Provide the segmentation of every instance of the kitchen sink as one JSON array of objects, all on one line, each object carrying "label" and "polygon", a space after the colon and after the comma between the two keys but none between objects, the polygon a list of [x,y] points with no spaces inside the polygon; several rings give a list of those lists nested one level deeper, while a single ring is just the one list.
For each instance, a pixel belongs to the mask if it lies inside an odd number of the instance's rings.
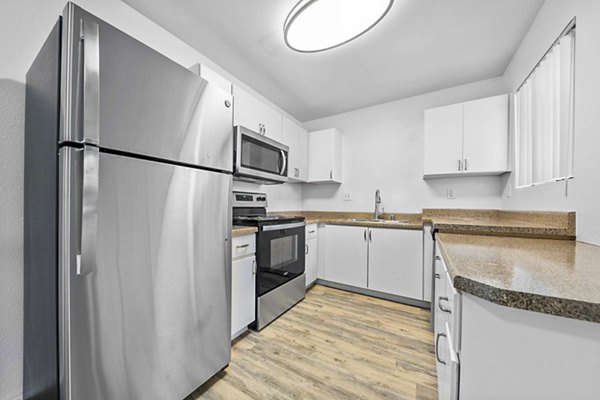
[{"label": "kitchen sink", "polygon": [[357,222],[373,222],[391,224],[408,224],[408,220],[389,220],[377,219],[357,218],[352,218],[354,219],[350,219],[350,221]]}]

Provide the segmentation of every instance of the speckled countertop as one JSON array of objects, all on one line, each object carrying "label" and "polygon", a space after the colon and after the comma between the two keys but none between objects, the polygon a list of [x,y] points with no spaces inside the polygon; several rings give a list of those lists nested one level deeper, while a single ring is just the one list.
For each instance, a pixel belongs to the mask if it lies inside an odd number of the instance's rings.
[{"label": "speckled countertop", "polygon": [[[445,233],[458,233],[479,235],[527,237],[566,239],[575,239],[575,212],[554,212],[464,209],[424,209],[422,213],[383,213],[383,221],[371,221],[373,214],[366,212],[306,211],[275,212],[280,215],[304,215],[307,223],[321,223],[333,225],[342,225],[421,230],[424,223],[431,223],[438,232]],[[389,222],[392,215],[398,220],[405,223]]]},{"label": "speckled countertop", "polygon": [[565,317],[600,323],[600,247],[575,241],[505,237],[497,237],[442,233],[437,235],[437,240],[455,288],[492,302],[505,306]]},{"label": "speckled countertop", "polygon": [[259,230],[255,227],[249,226],[233,226],[232,229],[232,237],[236,237],[241,236],[253,234],[257,232]]},{"label": "speckled countertop", "polygon": [[306,224],[323,223],[321,224],[372,227],[378,227],[400,229],[406,229],[421,230],[423,226],[420,213],[394,213],[395,221],[390,220],[391,214],[384,214],[382,219],[377,221],[373,220],[373,213],[361,212],[346,212],[324,211],[293,211],[291,212],[277,212],[273,214],[282,215],[297,215],[304,216]]},{"label": "speckled countertop", "polygon": [[573,240],[576,236],[576,223],[575,212],[551,212],[496,210],[466,210],[444,209],[423,209],[423,222],[431,222],[438,233],[455,233],[496,236],[529,237]]}]

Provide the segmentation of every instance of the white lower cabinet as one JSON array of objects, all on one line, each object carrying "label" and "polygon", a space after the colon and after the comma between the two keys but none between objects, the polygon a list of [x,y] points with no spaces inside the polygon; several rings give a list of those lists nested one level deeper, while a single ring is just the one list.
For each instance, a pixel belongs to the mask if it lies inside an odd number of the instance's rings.
[{"label": "white lower cabinet", "polygon": [[368,288],[374,290],[395,295],[416,299],[422,299],[423,293],[422,237],[422,232],[418,231],[398,229],[370,228],[369,233],[368,280]]},{"label": "white lower cabinet", "polygon": [[328,281],[363,288],[367,288],[367,228],[361,227],[341,226],[327,225],[325,228],[325,257],[324,274],[323,278]]},{"label": "white lower cabinet", "polygon": [[323,279],[327,281],[409,298],[421,300],[423,295],[422,250],[422,231],[412,230],[327,225],[325,229],[325,264],[323,270]]},{"label": "white lower cabinet", "polygon": [[[255,319],[255,296],[256,260],[254,252],[255,235],[234,238],[233,243],[232,271],[231,278],[232,282],[231,287],[231,337],[234,338],[246,330],[248,325],[252,323]],[[251,249],[251,253],[243,251],[249,251],[246,249]]]},{"label": "white lower cabinet", "polygon": [[437,246],[435,250],[434,281],[434,295],[433,299],[434,315],[434,332],[437,379],[438,383],[438,400],[458,400],[458,390],[460,362],[459,361],[460,333],[461,322],[460,318],[461,310],[461,296],[453,286],[450,276]]},{"label": "white lower cabinet", "polygon": [[318,273],[318,229],[316,224],[311,224],[306,226],[305,262],[306,287],[310,286],[316,281]]},{"label": "white lower cabinet", "polygon": [[499,305],[467,293],[456,292],[438,246],[435,253],[434,328],[434,336],[439,400],[522,399],[534,400],[541,399],[600,399],[600,324],[509,307]]}]

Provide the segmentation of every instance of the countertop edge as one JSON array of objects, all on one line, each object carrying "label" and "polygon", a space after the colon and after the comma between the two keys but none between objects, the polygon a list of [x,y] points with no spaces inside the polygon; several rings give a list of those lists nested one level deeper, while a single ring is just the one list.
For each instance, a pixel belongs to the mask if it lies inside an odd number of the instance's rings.
[{"label": "countertop edge", "polygon": [[238,237],[254,234],[259,231],[256,227],[248,226],[233,226],[232,229],[232,237]]},{"label": "countertop edge", "polygon": [[448,256],[443,240],[438,238],[437,243],[438,243],[453,284],[456,289],[461,291],[502,306],[518,309],[591,322],[600,323],[600,304],[592,303],[580,300],[561,298],[533,293],[499,288],[455,273],[454,267]]}]

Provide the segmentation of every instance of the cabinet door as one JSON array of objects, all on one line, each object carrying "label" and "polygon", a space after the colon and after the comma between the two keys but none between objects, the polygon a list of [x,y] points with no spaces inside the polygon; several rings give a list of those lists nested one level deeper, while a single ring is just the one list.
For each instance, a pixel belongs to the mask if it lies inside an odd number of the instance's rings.
[{"label": "cabinet door", "polygon": [[463,114],[463,103],[431,109],[425,111],[424,175],[447,174],[455,174],[461,171],[460,163],[462,162]]},{"label": "cabinet door", "polygon": [[342,179],[342,165],[341,134],[335,129],[327,129],[308,133],[308,182],[332,182],[341,183]]},{"label": "cabinet door", "polygon": [[296,179],[302,182],[306,182],[308,179],[308,133],[305,129],[300,127],[297,138],[296,143],[297,150],[296,152],[297,156],[297,160],[298,176]]},{"label": "cabinet door", "polygon": [[304,128],[293,121],[283,116],[283,121],[282,142],[289,146],[288,169],[288,178],[293,181],[300,182],[305,182],[308,174],[307,167],[307,132]]},{"label": "cabinet door", "polygon": [[234,102],[234,125],[241,125],[260,134],[261,126],[264,126],[264,134],[271,139],[282,142],[282,117],[279,112],[256,98],[247,92],[237,86],[233,86]]},{"label": "cabinet door", "polygon": [[363,288],[367,288],[367,228],[360,227],[338,226],[329,225],[325,227],[325,252],[324,279],[329,281],[353,286]]},{"label": "cabinet door", "polygon": [[368,289],[415,299],[422,299],[423,293],[422,237],[422,231],[416,230],[370,228],[369,235]]},{"label": "cabinet door", "polygon": [[231,82],[224,78],[216,72],[205,65],[196,64],[188,69],[210,82],[214,84],[226,92],[230,94],[232,93],[232,86]]},{"label": "cabinet door", "polygon": [[497,172],[507,171],[508,157],[508,95],[503,95],[476,100],[464,103],[464,131],[463,135],[464,151],[464,171],[468,173]]},{"label": "cabinet door", "polygon": [[244,330],[251,323],[255,320],[255,257],[253,256],[236,260],[232,262],[232,295],[231,332],[232,338]]},{"label": "cabinet door", "polygon": [[317,264],[318,255],[317,251],[318,247],[318,239],[315,237],[306,240],[305,255],[306,283],[307,287],[313,283],[317,278]]},{"label": "cabinet door", "polygon": [[424,224],[423,229],[423,300],[430,302],[432,298],[433,285],[433,281],[434,247],[434,243],[431,224]]}]

